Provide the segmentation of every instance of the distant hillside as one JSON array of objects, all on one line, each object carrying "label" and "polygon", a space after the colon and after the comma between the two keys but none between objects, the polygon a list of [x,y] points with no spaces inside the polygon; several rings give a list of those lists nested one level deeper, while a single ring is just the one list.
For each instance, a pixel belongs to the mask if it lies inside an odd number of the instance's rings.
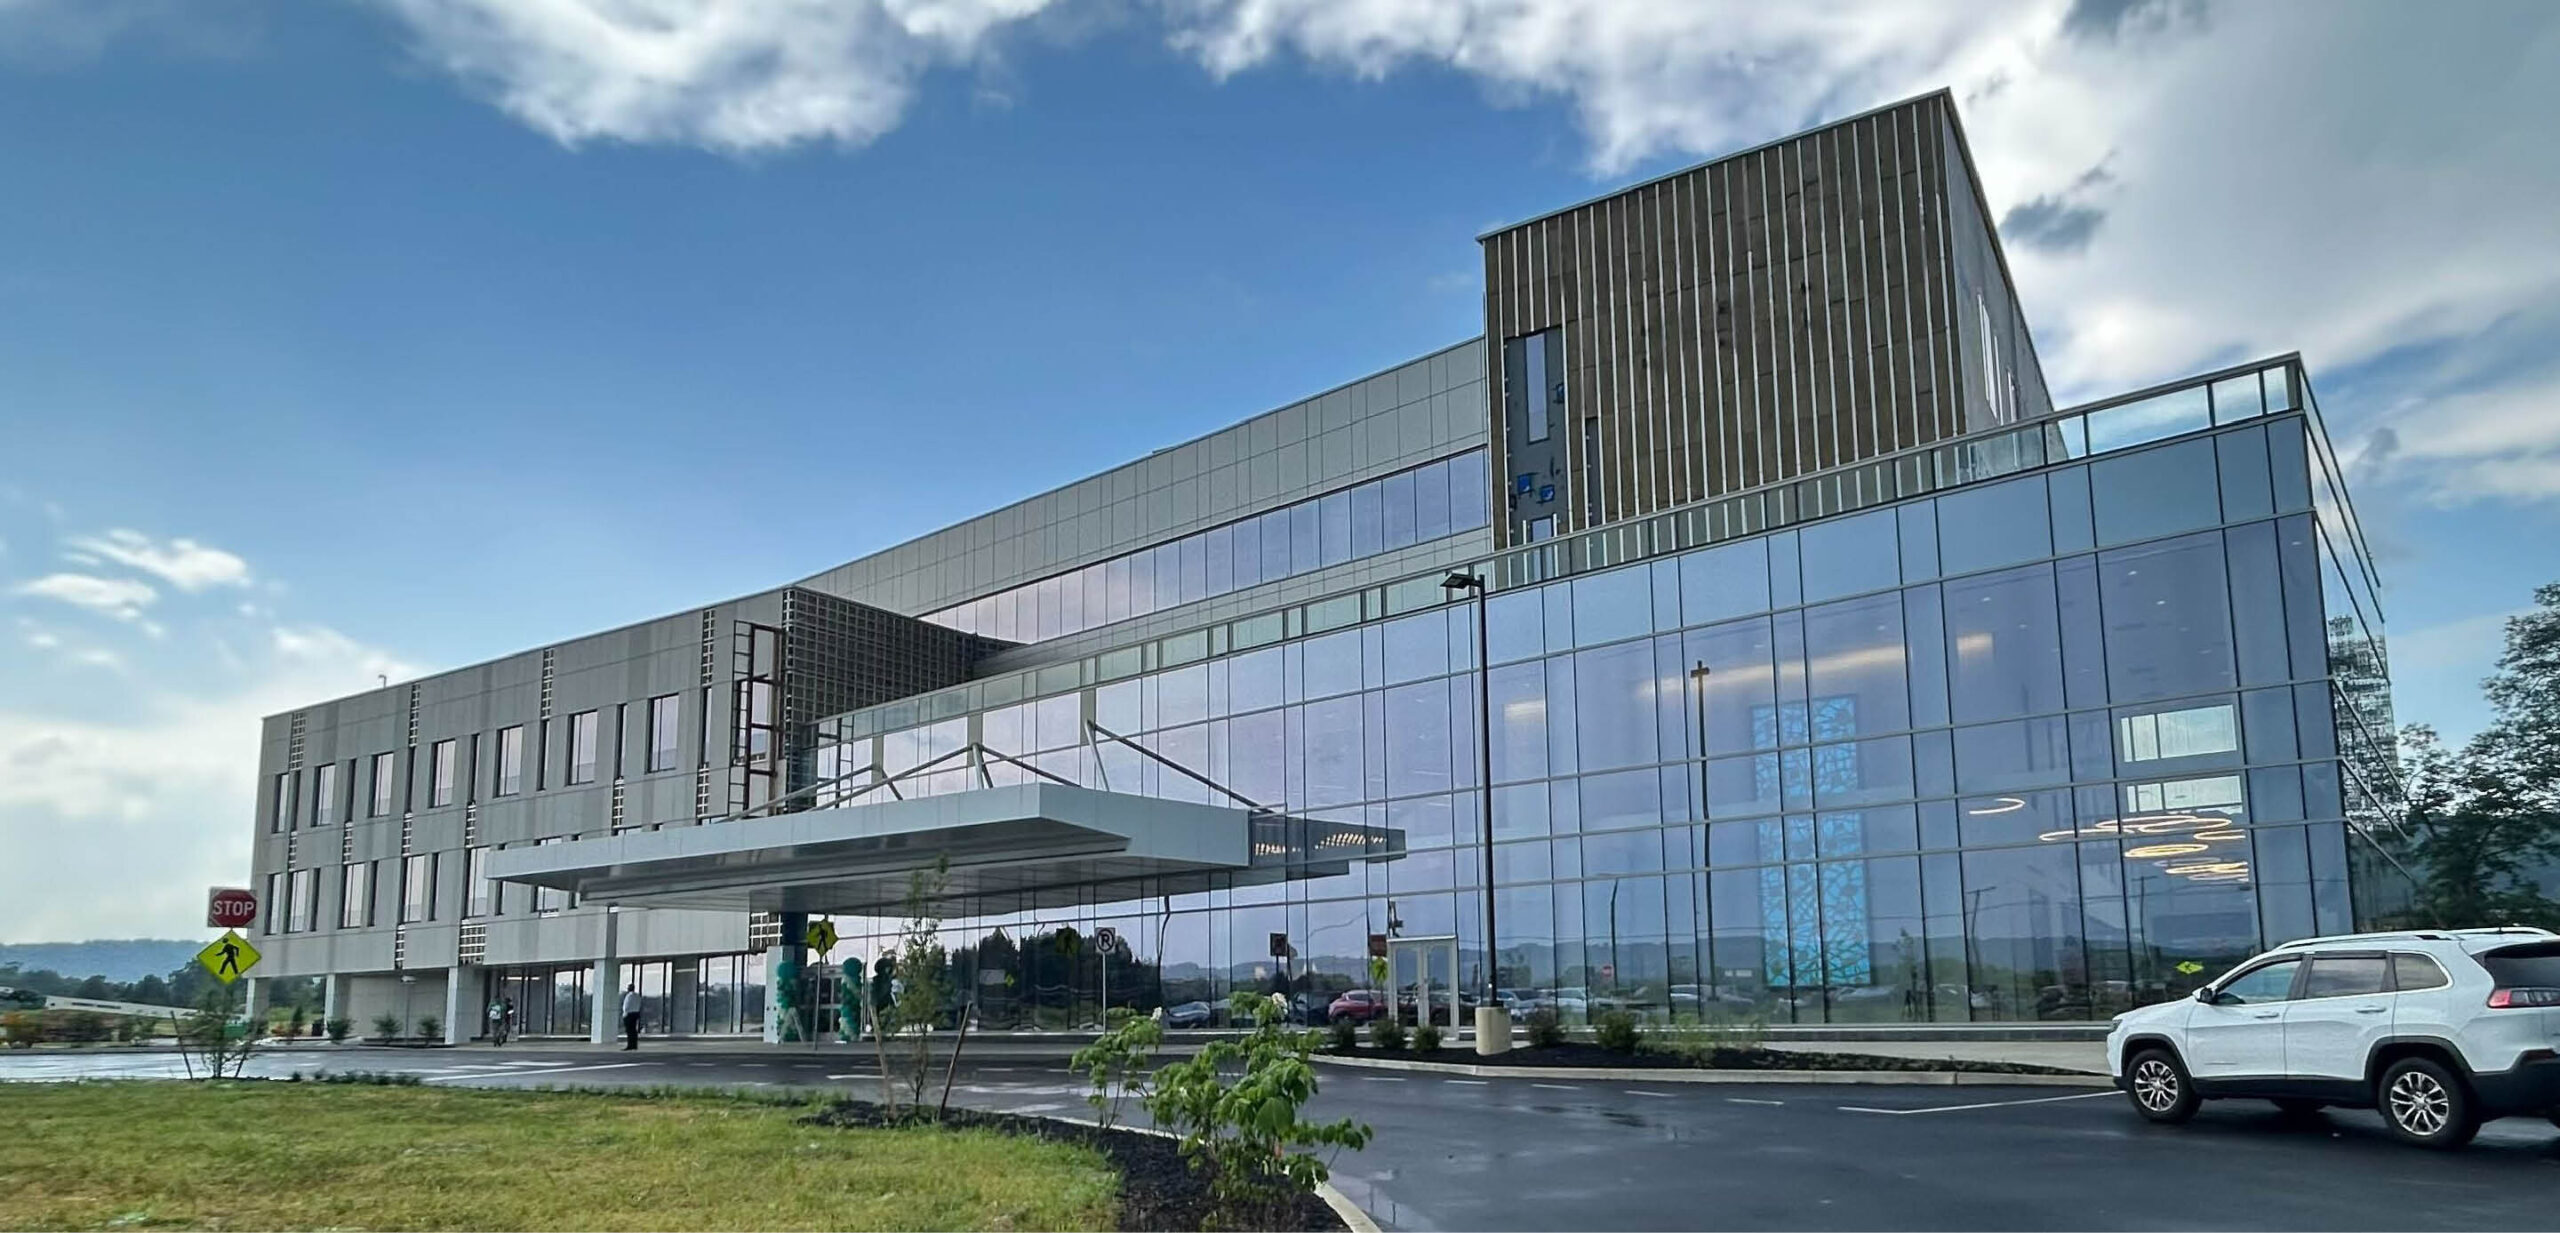
[{"label": "distant hillside", "polygon": [[116,982],[131,982],[147,976],[165,976],[190,961],[203,942],[172,939],[129,939],[55,943],[0,944],[0,966],[14,965],[28,971],[49,969],[76,980],[95,975]]}]

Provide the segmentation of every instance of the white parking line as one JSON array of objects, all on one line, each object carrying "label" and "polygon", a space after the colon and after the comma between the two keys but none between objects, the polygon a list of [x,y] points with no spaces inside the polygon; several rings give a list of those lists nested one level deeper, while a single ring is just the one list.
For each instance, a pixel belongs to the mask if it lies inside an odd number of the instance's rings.
[{"label": "white parking line", "polygon": [[1408,1080],[1404,1077],[1384,1076],[1362,1076],[1363,1081],[1374,1082],[1404,1082]]},{"label": "white parking line", "polygon": [[1490,1086],[1490,1081],[1471,1079],[1447,1079],[1447,1083],[1455,1085],[1482,1086]]},{"label": "white parking line", "polygon": [[685,1064],[696,1068],[712,1068],[716,1066],[716,1063],[704,1062],[695,1062]]},{"label": "white parking line", "polygon": [[482,1074],[478,1075],[428,1075],[421,1081],[432,1083],[464,1078],[525,1077],[571,1072],[625,1068],[642,1064],[637,1062],[576,1066],[564,1066],[538,1070],[522,1070],[510,1072],[503,1076]]},{"label": "white parking line", "polygon": [[986,1073],[1010,1073],[1014,1072],[1019,1068],[1009,1067],[981,1067],[980,1070]]},{"label": "white parking line", "polygon": [[1908,1109],[1888,1109],[1854,1106],[1840,1106],[1841,1111],[1891,1115],[1906,1115],[1978,1110],[1982,1109],[2051,1103],[2115,1096],[2120,1093],[2108,1090],[2039,1098]]},{"label": "white parking line", "polygon": [[1785,1102],[1779,1100],[1727,1097],[1727,1103],[1763,1106],[1782,1106]]},{"label": "white parking line", "polygon": [[1542,1083],[1533,1083],[1529,1086],[1550,1090],[1571,1091],[1579,1091],[1584,1089],[1575,1085],[1565,1085]]},{"label": "white parking line", "polygon": [[1668,1093],[1633,1089],[1622,1089],[1623,1093],[1627,1095],[1657,1098],[1672,1098],[1672,1094]]},{"label": "white parking line", "polygon": [[835,1074],[831,1073],[824,1076],[831,1080],[843,1080],[870,1077],[869,1076],[856,1073],[851,1073]]}]

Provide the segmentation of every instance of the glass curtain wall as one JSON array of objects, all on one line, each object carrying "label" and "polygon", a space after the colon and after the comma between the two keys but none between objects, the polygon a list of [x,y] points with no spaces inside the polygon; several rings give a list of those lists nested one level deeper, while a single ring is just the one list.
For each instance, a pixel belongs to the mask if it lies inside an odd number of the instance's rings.
[{"label": "glass curtain wall", "polygon": [[[1796,1023],[2088,1019],[2184,994],[2269,942],[2349,927],[2350,821],[2331,686],[2335,653],[2300,417],[2282,417],[1490,598],[1490,667],[1478,678],[1472,604],[1451,605],[849,744],[826,756],[884,766],[977,738],[1089,787],[1207,800],[1206,790],[1124,750],[1079,745],[1085,717],[1291,814],[1401,831],[1398,858],[1293,867],[1285,878],[1179,890],[1146,882],[1091,888],[1073,909],[976,899],[952,905],[945,936],[982,1025],[996,1027],[1096,1023],[1107,1004],[1209,1019],[1229,991],[1282,992],[1313,1023],[1341,992],[1365,985],[1370,936],[1457,937],[1471,997],[1489,963],[1504,1000],[1577,1020],[1617,1007],[1659,1020],[1746,1017]],[[1477,797],[1490,781],[1499,939],[1481,938]],[[891,923],[838,919],[864,958],[894,946]],[[1492,724],[1490,776],[1476,765],[1477,680]]]}]

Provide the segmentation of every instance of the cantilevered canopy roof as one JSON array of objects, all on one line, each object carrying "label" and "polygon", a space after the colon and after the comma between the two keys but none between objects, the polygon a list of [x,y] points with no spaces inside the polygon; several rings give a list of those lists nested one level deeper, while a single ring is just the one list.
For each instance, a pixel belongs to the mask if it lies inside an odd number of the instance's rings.
[{"label": "cantilevered canopy roof", "polygon": [[576,892],[584,900],[622,905],[764,911],[874,913],[895,910],[905,900],[909,874],[947,855],[951,866],[946,896],[1025,895],[1037,906],[1075,902],[1074,888],[1098,882],[1243,870],[1252,863],[1253,816],[1249,811],[1033,781],[908,800],[890,800],[491,852],[487,872],[493,878]]}]

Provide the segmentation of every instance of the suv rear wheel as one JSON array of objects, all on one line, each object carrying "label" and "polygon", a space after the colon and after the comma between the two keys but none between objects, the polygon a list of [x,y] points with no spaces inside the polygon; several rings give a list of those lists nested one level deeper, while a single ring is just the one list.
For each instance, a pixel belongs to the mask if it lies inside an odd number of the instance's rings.
[{"label": "suv rear wheel", "polygon": [[2181,1123],[2192,1117],[2200,1102],[2187,1073],[2174,1055],[2165,1049],[2148,1048],[2134,1054],[2127,1066],[2127,1090],[2138,1112],[2149,1121],[2165,1124]]},{"label": "suv rear wheel", "polygon": [[2420,1146],[2444,1149],[2459,1147],[2471,1141],[2481,1122],[2463,1082],[2446,1067],[2430,1059],[2413,1057],[2399,1060],[2386,1068],[2377,1083],[2376,1105],[2395,1137]]}]

